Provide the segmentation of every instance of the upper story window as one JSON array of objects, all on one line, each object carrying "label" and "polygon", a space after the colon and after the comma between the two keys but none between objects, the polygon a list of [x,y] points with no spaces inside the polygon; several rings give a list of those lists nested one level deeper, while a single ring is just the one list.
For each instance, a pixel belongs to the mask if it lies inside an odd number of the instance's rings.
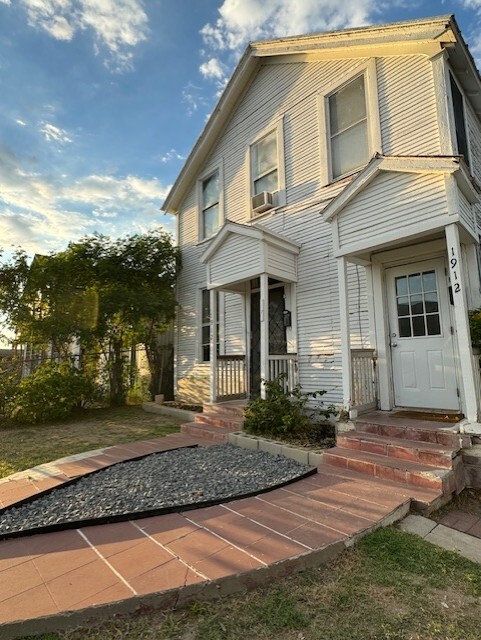
[{"label": "upper story window", "polygon": [[462,155],[468,167],[470,162],[469,155],[469,149],[467,131],[465,117],[464,98],[452,74],[450,72],[450,81],[452,100],[453,111],[457,148],[458,155]]},{"label": "upper story window", "polygon": [[217,170],[207,178],[202,181],[201,208],[201,239],[207,238],[213,235],[218,229],[220,225],[220,171]]},{"label": "upper story window", "polygon": [[283,118],[280,118],[271,130],[263,130],[248,148],[247,165],[249,169],[250,182],[249,195],[252,215],[256,216],[286,204],[284,153]]},{"label": "upper story window", "polygon": [[362,168],[377,151],[381,152],[381,140],[375,59],[360,65],[357,71],[342,79],[322,93],[319,100],[320,120],[321,162],[321,178],[324,185]]},{"label": "upper story window", "polygon": [[366,163],[370,157],[369,148],[365,80],[364,75],[360,75],[339,90],[328,97],[330,158],[332,178],[335,179],[344,175]]},{"label": "upper story window", "polygon": [[252,191],[252,195],[258,194],[264,191],[273,192],[277,192],[279,187],[278,176],[278,158],[277,135],[276,131],[272,131],[257,142],[252,145],[251,150],[251,161],[252,165],[251,172],[253,186]]}]

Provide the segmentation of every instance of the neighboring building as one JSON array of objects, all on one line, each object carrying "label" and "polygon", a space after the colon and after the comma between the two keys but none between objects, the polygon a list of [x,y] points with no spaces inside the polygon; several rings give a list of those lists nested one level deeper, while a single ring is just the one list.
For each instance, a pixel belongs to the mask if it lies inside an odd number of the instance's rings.
[{"label": "neighboring building", "polygon": [[479,231],[481,224],[481,80],[452,15],[407,22],[273,40],[249,45],[165,202],[164,210],[176,214],[183,266],[178,285],[179,310],[175,361],[177,394],[191,400],[216,401],[259,394],[262,380],[286,371],[291,386],[298,379],[305,391],[327,390],[325,399],[353,412],[375,406],[385,410],[400,407],[461,411],[474,422],[480,414],[479,363],[472,355],[467,309],[480,306]]}]

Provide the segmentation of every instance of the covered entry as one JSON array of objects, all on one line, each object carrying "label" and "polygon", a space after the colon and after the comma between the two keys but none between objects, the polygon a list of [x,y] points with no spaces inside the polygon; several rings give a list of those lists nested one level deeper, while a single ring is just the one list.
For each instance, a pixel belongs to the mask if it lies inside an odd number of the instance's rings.
[{"label": "covered entry", "polygon": [[285,386],[291,387],[296,384],[297,376],[296,329],[296,294],[298,245],[260,225],[246,226],[227,221],[211,243],[201,259],[207,266],[207,287],[210,292],[211,318],[216,318],[217,293],[222,292],[236,295],[240,297],[244,330],[244,336],[235,353],[217,353],[215,346],[215,329],[211,324],[211,362],[210,390],[211,402],[244,397],[252,397],[264,393],[262,380],[270,380],[282,373],[286,374]]}]

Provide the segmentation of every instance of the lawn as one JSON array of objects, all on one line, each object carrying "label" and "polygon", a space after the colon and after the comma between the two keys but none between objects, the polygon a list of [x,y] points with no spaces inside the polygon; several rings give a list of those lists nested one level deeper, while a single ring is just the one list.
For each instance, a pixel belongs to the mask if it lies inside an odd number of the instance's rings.
[{"label": "lawn", "polygon": [[319,569],[306,571],[249,594],[212,603],[195,603],[187,610],[169,613],[143,614],[114,620],[97,627],[84,627],[73,631],[41,635],[38,640],[214,640],[479,640],[481,624],[481,567],[455,554],[433,546],[418,537],[391,527],[379,530],[363,539],[356,548],[348,550],[336,561]]},{"label": "lawn", "polygon": [[5,421],[0,423],[0,478],[19,471],[66,456],[117,444],[166,435],[180,430],[181,421],[174,418],[145,412],[140,406],[126,406],[117,408],[106,408],[83,410],[67,420],[43,425],[18,425]]}]

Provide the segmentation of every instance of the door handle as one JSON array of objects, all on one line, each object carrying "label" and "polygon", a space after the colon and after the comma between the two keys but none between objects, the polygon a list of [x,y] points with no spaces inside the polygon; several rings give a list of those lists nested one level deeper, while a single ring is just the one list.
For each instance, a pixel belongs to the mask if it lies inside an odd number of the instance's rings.
[{"label": "door handle", "polygon": [[396,342],[392,342],[394,343],[391,343],[391,347],[396,347],[398,346]]}]

